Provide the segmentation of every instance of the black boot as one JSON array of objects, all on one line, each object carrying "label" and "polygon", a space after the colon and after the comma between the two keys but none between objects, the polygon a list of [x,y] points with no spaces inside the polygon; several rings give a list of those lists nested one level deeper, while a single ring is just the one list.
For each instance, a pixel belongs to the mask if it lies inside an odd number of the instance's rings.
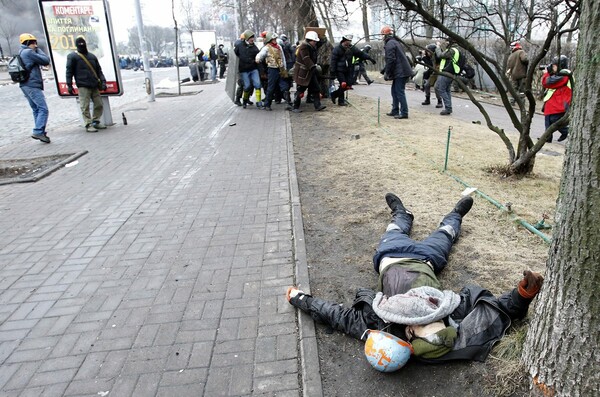
[{"label": "black boot", "polygon": [[453,210],[453,212],[455,212],[459,214],[464,217],[470,210],[473,204],[473,199],[469,196],[467,196],[460,199],[455,206]]},{"label": "black boot", "polygon": [[333,103],[336,104],[337,97],[338,95],[338,91],[336,91],[338,90],[334,91],[330,94],[330,98]]},{"label": "black boot", "polygon": [[422,105],[430,105],[430,96],[426,96],[426,98],[424,102],[422,102]]},{"label": "black boot", "polygon": [[441,99],[438,99],[436,106],[436,108],[443,108],[443,104]]},{"label": "black boot", "polygon": [[408,214],[412,216],[412,213],[405,208],[402,202],[399,197],[392,193],[387,193],[385,196],[386,201],[388,206],[391,210],[392,211],[392,215],[394,215],[398,213],[404,213]]}]

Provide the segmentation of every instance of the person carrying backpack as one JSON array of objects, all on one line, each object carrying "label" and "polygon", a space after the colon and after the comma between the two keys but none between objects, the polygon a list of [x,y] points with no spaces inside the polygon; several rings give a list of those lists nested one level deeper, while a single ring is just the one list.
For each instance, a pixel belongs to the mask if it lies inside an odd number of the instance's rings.
[{"label": "person carrying backpack", "polygon": [[22,33],[19,38],[21,44],[20,55],[26,70],[29,70],[29,78],[25,81],[19,83],[20,88],[27,99],[32,110],[34,119],[34,126],[31,137],[42,142],[47,143],[51,142],[46,132],[46,126],[49,114],[48,108],[43,91],[43,81],[40,66],[46,66],[50,64],[50,59],[42,50],[38,48],[36,37],[29,33]]},{"label": "person carrying backpack", "polygon": [[[461,63],[464,64],[464,57],[460,52],[454,39],[448,37],[447,42],[447,49],[443,52],[440,41],[436,43],[437,47],[435,51],[435,55],[440,61],[440,71],[452,74],[457,76],[461,71]],[[441,97],[445,108],[444,110],[439,113],[442,115],[449,115],[452,113],[451,90],[453,79],[447,76],[439,75],[434,87]]]}]

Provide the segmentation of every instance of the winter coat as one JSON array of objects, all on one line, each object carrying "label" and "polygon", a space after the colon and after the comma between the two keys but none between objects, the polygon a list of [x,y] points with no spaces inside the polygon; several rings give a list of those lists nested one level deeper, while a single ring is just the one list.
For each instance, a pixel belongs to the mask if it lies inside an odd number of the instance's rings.
[{"label": "winter coat", "polygon": [[542,86],[547,89],[544,98],[544,115],[560,114],[566,112],[571,103],[572,95],[572,91],[569,76],[571,73],[568,69],[564,69],[556,74],[551,74],[546,71],[542,77]]},{"label": "winter coat", "polygon": [[308,86],[315,71],[317,59],[317,48],[311,46],[308,42],[304,41],[298,47],[296,51],[296,61],[294,67],[294,80],[298,86]]},{"label": "winter coat", "polygon": [[209,51],[209,60],[217,60],[218,58],[216,51],[215,46],[211,46],[210,50]]},{"label": "winter coat", "polygon": [[286,68],[286,59],[284,53],[282,49],[279,45],[270,43],[264,46],[257,55],[255,60],[259,63],[265,61],[268,68],[276,68],[281,70]]},{"label": "winter coat", "polygon": [[292,68],[295,62],[295,57],[294,50],[290,42],[285,42],[282,46],[283,51],[286,61],[286,67],[288,70]]},{"label": "winter coat", "polygon": [[[66,81],[67,85],[71,85],[74,77],[77,87],[98,88],[98,80],[88,65],[81,57],[78,52],[72,52],[67,56],[66,71]],[[86,54],[82,54],[89,62],[95,70],[97,75],[101,82],[105,84],[106,80],[102,72],[102,69],[96,56],[90,52]]]},{"label": "winter coat", "polygon": [[[522,319],[526,314],[531,300],[520,296],[516,288],[497,298],[489,291],[475,286],[469,286],[462,289],[459,294],[460,302],[457,308],[446,318],[445,322],[458,328],[458,336],[451,351],[436,359],[430,359],[418,358],[422,361],[433,363],[456,360],[469,360],[484,361],[497,341],[502,338],[510,325],[512,319]],[[304,296],[302,301],[295,298],[290,301],[293,305],[310,314],[314,320],[328,325],[335,330],[343,332],[358,339],[364,338],[366,329],[382,329],[386,326],[388,331],[403,339],[406,338],[403,325],[387,324],[373,311],[373,301],[376,295],[374,290],[360,288],[351,307],[345,307],[337,303],[310,296]]]},{"label": "winter coat", "polygon": [[518,49],[511,53],[507,61],[507,68],[509,72],[511,80],[516,81],[522,79],[526,77],[527,70],[527,66],[529,62],[527,54],[523,49]]},{"label": "winter coat", "polygon": [[20,87],[26,86],[32,88],[44,89],[43,84],[43,80],[40,68],[40,66],[46,66],[50,64],[50,60],[48,56],[43,53],[41,49],[37,48],[34,50],[27,46],[21,45],[20,55],[26,69],[30,71],[30,75],[28,80],[19,84]]},{"label": "winter coat", "polygon": [[460,72],[459,61],[461,56],[463,56],[460,52],[457,47],[453,45],[449,47],[446,51],[442,51],[439,45],[436,49],[435,55],[440,61],[440,69],[441,71],[453,74],[459,74]]},{"label": "winter coat", "polygon": [[412,69],[403,49],[399,41],[394,37],[387,37],[385,41],[384,49],[385,53],[385,60],[384,77],[390,80],[398,78],[407,78],[412,76]]},{"label": "winter coat", "polygon": [[337,73],[341,73],[345,74],[353,72],[353,58],[357,58],[361,60],[368,60],[373,59],[368,54],[360,50],[356,47],[352,45],[349,47],[344,47],[341,43],[332,50],[330,65],[330,71],[332,75],[336,75]]},{"label": "winter coat", "polygon": [[238,69],[240,73],[253,71],[258,68],[258,66],[255,61],[256,56],[259,52],[258,47],[254,43],[250,44],[246,41],[239,40],[241,41],[237,42],[234,48],[234,53],[239,57],[239,62]]}]

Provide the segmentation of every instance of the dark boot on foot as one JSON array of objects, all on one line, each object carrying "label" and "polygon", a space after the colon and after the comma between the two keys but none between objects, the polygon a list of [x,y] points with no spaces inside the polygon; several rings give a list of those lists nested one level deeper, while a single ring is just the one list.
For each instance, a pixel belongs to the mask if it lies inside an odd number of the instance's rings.
[{"label": "dark boot on foot", "polygon": [[392,193],[388,193],[385,195],[385,199],[389,208],[392,210],[392,213],[395,213],[399,211],[406,212],[408,212],[407,211],[399,197]]},{"label": "dark boot on foot", "polygon": [[453,210],[453,212],[455,212],[459,214],[464,217],[470,210],[473,204],[473,200],[471,196],[467,196],[460,199],[455,206]]}]

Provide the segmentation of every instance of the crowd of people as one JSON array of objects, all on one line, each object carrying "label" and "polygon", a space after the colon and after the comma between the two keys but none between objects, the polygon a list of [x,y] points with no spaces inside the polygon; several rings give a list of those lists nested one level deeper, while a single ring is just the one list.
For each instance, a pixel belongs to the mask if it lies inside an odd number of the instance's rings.
[{"label": "crowd of people", "polygon": [[[292,43],[287,36],[265,31],[260,34],[263,46],[259,51],[254,31],[245,30],[234,44],[233,51],[237,59],[239,77],[234,103],[245,108],[255,104],[259,109],[272,110],[272,103],[287,103],[287,109],[295,113],[301,112],[302,99],[313,105],[316,112],[327,108],[320,100],[326,97],[339,106],[346,106],[346,92],[362,79],[369,85],[374,82],[367,74],[365,63],[370,62],[375,66],[376,60],[370,55],[371,45],[366,45],[359,49],[350,34],[345,34],[335,46],[315,30],[308,30],[301,42]],[[420,51],[415,67],[411,62],[402,43],[390,26],[384,26],[380,32],[384,45],[384,64],[380,71],[384,80],[391,81],[391,110],[385,114],[398,119],[408,119],[409,111],[405,90],[407,82],[411,80],[426,94],[422,105],[430,105],[432,87],[436,98],[436,108],[442,109],[440,115],[447,116],[452,114],[452,87],[458,80],[470,85],[475,71],[466,61],[465,55],[452,38],[428,44]],[[541,83],[544,88],[543,106],[546,128],[560,120],[559,142],[568,137],[568,121],[565,117],[571,102],[572,73],[568,68],[569,60],[565,55],[556,58],[545,68]],[[25,33],[20,36],[22,57],[31,73],[30,80],[20,85],[33,110],[35,126],[31,137],[46,143],[51,142],[45,131],[48,114],[39,68],[49,65],[49,58],[37,46],[37,41],[33,35]],[[198,47],[194,52],[195,62],[189,64],[193,81],[224,78],[230,56],[224,49],[224,45],[213,43],[207,53]],[[520,42],[511,43],[506,73],[511,83],[512,104],[522,100],[529,59]],[[119,67],[138,69],[144,66],[139,58],[119,57]],[[88,132],[102,128],[96,114],[89,117],[81,108]],[[102,114],[100,98],[84,96],[83,104],[93,101],[98,114]],[[173,61],[165,58],[150,66],[171,66]],[[69,66],[77,64],[81,58],[71,54]],[[67,66],[67,82],[73,79]],[[293,84],[297,87],[292,97]],[[552,134],[546,140],[552,141]]]}]

